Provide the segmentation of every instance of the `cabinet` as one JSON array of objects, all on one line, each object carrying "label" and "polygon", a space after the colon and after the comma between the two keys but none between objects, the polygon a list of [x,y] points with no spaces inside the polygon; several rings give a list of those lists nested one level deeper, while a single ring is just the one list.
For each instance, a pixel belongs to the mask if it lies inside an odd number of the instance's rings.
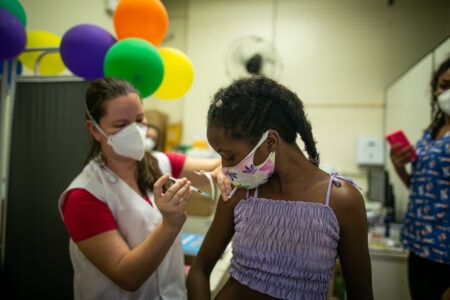
[{"label": "cabinet", "polygon": [[407,300],[411,299],[408,287],[407,260],[408,254],[402,247],[399,240],[400,230],[400,224],[391,224],[390,238],[385,238],[384,235],[385,226],[379,226],[370,230],[369,234],[369,246],[371,262],[373,290],[375,300]]}]

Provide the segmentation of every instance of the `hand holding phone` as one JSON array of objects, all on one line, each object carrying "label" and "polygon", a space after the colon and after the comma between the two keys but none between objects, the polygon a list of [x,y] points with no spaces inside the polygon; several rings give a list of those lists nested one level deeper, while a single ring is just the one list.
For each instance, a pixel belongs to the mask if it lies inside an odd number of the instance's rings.
[{"label": "hand holding phone", "polygon": [[[391,147],[396,144],[400,144],[400,145],[397,149],[398,152],[408,146],[412,146],[412,144],[411,144],[402,130],[395,130],[395,131],[388,133],[385,137]],[[415,151],[408,157],[409,161],[410,161],[414,160],[417,156],[416,152]]]}]

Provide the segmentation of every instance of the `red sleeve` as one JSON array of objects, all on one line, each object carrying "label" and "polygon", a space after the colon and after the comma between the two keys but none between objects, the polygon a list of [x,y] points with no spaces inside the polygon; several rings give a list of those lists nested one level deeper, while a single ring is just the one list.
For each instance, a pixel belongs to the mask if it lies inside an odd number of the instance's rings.
[{"label": "red sleeve", "polygon": [[62,208],[62,212],[66,228],[73,241],[77,242],[101,233],[111,230],[117,229],[117,225],[111,212],[107,205],[103,202],[84,189],[73,189],[67,193],[65,202]]},{"label": "red sleeve", "polygon": [[186,159],[186,155],[180,153],[174,152],[168,152],[166,153],[165,153],[169,160],[171,165],[173,177],[178,178],[180,175]]}]

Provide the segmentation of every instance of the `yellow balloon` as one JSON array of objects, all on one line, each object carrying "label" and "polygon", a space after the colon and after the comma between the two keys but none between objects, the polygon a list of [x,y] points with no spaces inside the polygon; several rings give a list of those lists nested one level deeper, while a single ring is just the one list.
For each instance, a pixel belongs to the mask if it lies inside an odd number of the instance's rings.
[{"label": "yellow balloon", "polygon": [[162,58],[164,66],[164,74],[162,82],[158,89],[157,89],[153,95],[161,99],[170,100],[178,98],[184,95],[189,89],[193,83],[194,75],[193,65],[185,54],[179,50],[168,47],[158,49]]},{"label": "yellow balloon", "polygon": [[[26,48],[28,49],[32,48],[59,47],[61,43],[61,37],[60,37],[53,33],[45,31],[38,30],[27,32],[27,39]],[[38,75],[56,75],[62,73],[66,68],[63,62],[59,51],[54,52],[50,52],[41,57],[38,67]],[[28,52],[23,52],[18,58],[22,63],[25,66],[29,69],[34,72],[35,68],[36,62],[40,56],[44,51],[34,51]]]}]

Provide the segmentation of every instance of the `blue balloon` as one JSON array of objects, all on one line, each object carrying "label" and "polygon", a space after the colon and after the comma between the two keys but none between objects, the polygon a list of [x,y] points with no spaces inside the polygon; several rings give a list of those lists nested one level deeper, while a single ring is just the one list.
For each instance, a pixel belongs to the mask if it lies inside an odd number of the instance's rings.
[{"label": "blue balloon", "polygon": [[90,80],[104,77],[104,72],[103,63],[107,52],[116,41],[116,39],[106,30],[98,26],[90,24],[82,24],[73,27],[66,32],[62,38],[60,48],[60,53],[63,61],[67,68],[77,76]]},{"label": "blue balloon", "polygon": [[[7,81],[9,85],[11,83],[12,69],[12,63],[11,61],[7,61],[8,65],[8,76]],[[22,74],[22,63],[19,61],[17,61],[16,66],[16,75],[18,75]],[[4,67],[4,65],[3,60],[0,60],[0,74],[3,75]]]},{"label": "blue balloon", "polygon": [[25,28],[18,18],[10,12],[4,9],[0,8],[0,60],[6,60],[11,59],[18,56],[25,48],[27,39],[26,32]]}]

